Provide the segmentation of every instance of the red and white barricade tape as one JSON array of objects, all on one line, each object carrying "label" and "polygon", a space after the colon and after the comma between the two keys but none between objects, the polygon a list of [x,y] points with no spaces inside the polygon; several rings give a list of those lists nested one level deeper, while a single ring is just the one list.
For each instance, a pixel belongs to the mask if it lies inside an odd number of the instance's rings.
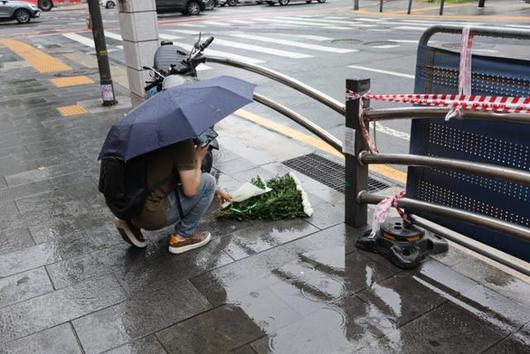
[{"label": "red and white barricade tape", "polygon": [[362,96],[352,91],[347,90],[347,99],[356,99],[361,98],[381,101],[405,103],[432,106],[439,106],[451,108],[455,108],[460,107],[468,110],[501,113],[530,113],[530,97],[513,97],[491,96],[459,95],[437,94],[404,94],[386,95],[366,94]]}]

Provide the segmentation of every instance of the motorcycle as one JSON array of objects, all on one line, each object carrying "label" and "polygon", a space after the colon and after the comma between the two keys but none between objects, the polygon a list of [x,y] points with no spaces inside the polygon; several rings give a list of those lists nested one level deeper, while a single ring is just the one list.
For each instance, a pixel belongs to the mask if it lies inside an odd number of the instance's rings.
[{"label": "motorcycle", "polygon": [[[205,61],[203,54],[204,50],[212,43],[215,37],[208,37],[205,41],[201,41],[201,36],[200,34],[197,41],[189,52],[183,48],[176,46],[170,41],[162,41],[154,56],[154,63],[153,67],[144,66],[143,69],[151,71],[151,80],[147,81],[144,90],[146,94],[146,98],[150,98],[165,89],[194,82],[198,80],[196,67]],[[210,173],[213,165],[213,150],[219,150],[219,145],[216,138],[217,134],[213,126],[196,139],[196,144],[204,145],[208,145],[208,152],[203,161],[201,168],[203,172]]]},{"label": "motorcycle", "polygon": [[53,2],[53,0],[38,0],[37,3],[38,8],[43,11],[49,11],[55,6]]}]

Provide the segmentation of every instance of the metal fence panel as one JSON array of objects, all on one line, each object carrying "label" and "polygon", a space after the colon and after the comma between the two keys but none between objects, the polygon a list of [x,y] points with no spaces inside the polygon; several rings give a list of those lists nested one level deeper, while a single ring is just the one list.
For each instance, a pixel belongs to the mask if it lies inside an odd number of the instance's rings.
[{"label": "metal fence panel", "polygon": [[[410,152],[414,154],[461,159],[530,171],[530,124],[478,121],[417,119],[412,122]],[[411,198],[470,211],[497,218],[530,228],[530,186],[445,170],[411,167],[408,172],[407,193]],[[474,55],[472,63],[472,93],[476,95],[520,96],[530,96],[530,61]],[[418,50],[415,87],[415,93],[442,93],[454,94],[458,93],[458,80],[459,54],[441,49],[431,47],[421,43]],[[426,214],[419,214],[442,225],[527,261],[530,261],[530,243],[523,241],[474,225]]]}]

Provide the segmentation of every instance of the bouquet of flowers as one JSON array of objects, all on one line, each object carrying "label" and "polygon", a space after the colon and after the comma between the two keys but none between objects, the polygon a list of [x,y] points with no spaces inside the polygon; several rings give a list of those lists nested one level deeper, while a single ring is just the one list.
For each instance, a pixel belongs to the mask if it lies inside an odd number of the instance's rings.
[{"label": "bouquet of flowers", "polygon": [[242,186],[239,190],[234,193],[234,202],[223,206],[217,213],[217,218],[222,218],[244,220],[254,219],[267,220],[274,220],[291,219],[299,217],[309,217],[313,214],[313,210],[309,201],[307,194],[303,189],[299,180],[293,173],[289,173],[283,176],[273,178],[267,181],[263,181],[259,176],[251,180],[251,182]]}]

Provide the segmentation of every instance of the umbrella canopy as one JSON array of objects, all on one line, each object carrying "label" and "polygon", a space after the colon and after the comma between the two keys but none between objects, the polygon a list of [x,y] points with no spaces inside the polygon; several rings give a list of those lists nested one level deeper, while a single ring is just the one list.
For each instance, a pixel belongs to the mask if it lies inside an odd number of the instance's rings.
[{"label": "umbrella canopy", "polygon": [[197,137],[201,133],[238,109],[252,102],[255,85],[251,83],[229,76],[222,76],[213,79],[201,81],[186,85],[171,88],[163,91],[147,100],[132,110],[121,120],[111,127],[100,153],[98,159],[109,157],[119,157],[126,161],[133,158],[184,140]]}]

